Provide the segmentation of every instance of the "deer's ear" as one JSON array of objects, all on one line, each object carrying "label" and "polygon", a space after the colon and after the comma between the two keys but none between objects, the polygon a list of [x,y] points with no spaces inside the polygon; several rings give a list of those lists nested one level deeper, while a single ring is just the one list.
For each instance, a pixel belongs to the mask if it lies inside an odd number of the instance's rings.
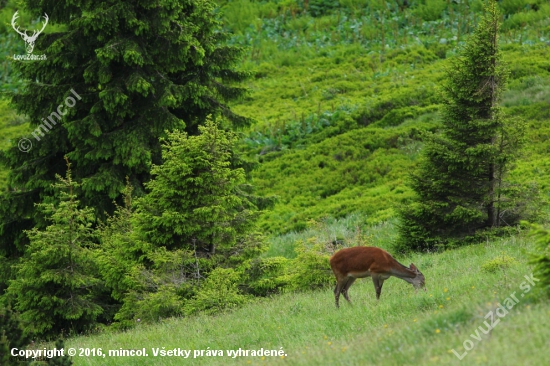
[{"label": "deer's ear", "polygon": [[410,269],[414,271],[418,270],[417,269],[415,265],[411,263],[410,265]]}]

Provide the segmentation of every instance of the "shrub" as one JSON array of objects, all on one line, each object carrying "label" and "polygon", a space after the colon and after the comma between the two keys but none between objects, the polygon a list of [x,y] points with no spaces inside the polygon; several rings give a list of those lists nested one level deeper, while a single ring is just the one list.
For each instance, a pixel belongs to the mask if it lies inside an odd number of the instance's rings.
[{"label": "shrub", "polygon": [[446,9],[447,5],[446,1],[442,0],[425,0],[424,4],[420,5],[415,9],[414,13],[425,21],[435,21],[441,18],[445,9]]},{"label": "shrub", "polygon": [[295,249],[297,256],[289,265],[283,278],[289,283],[284,290],[307,290],[324,287],[332,284],[334,279],[329,262],[330,256],[325,246],[321,243],[315,243],[316,238],[312,238],[305,241],[299,241],[296,245]]},{"label": "shrub", "polygon": [[163,318],[183,315],[183,304],[185,300],[193,296],[200,281],[214,266],[213,262],[205,258],[197,258],[192,251],[180,250],[170,251],[163,247],[153,250],[146,254],[140,262],[136,262],[127,276],[126,283],[131,284],[126,290],[121,298],[122,306],[115,316],[115,327],[122,329],[134,326],[138,323],[153,322]]},{"label": "shrub", "polygon": [[504,254],[501,255],[491,260],[485,262],[481,267],[482,270],[488,272],[495,272],[500,269],[505,269],[518,262],[514,259],[514,258]]},{"label": "shrub", "polygon": [[535,265],[534,270],[535,276],[541,281],[540,284],[545,291],[550,294],[550,230],[546,229],[539,225],[532,225],[531,235],[536,239],[535,246],[536,252],[532,254],[532,258],[530,263]]},{"label": "shrub", "polygon": [[233,269],[229,268],[215,268],[210,274],[193,298],[185,303],[184,313],[189,315],[199,312],[203,312],[207,314],[213,314],[228,309],[234,308],[247,302],[250,298],[239,291],[238,286],[241,281],[241,275]]},{"label": "shrub", "polygon": [[257,296],[265,296],[280,292],[288,285],[288,280],[283,276],[290,263],[294,261],[284,257],[276,256],[278,257],[258,258],[252,261],[246,273],[248,276],[247,286],[249,292]]}]

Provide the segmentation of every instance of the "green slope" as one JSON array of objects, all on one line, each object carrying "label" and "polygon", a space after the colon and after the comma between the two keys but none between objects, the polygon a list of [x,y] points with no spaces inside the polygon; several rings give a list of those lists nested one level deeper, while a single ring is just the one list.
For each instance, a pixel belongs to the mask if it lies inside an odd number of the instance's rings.
[{"label": "green slope", "polygon": [[[308,219],[316,219],[326,215],[339,217],[357,211],[368,215],[368,222],[372,223],[391,217],[397,204],[412,194],[405,185],[408,173],[413,167],[422,144],[422,131],[437,130],[439,101],[438,90],[442,84],[443,72],[448,63],[435,57],[429,50],[413,48],[387,55],[385,63],[387,70],[384,76],[365,68],[355,69],[364,76],[348,81],[351,62],[359,64],[370,57],[358,55],[351,61],[338,65],[327,65],[322,68],[332,77],[316,80],[314,74],[307,76],[301,67],[284,68],[267,75],[251,84],[252,90],[250,100],[237,107],[241,112],[262,115],[267,121],[278,112],[276,123],[259,122],[247,140],[248,146],[260,154],[261,165],[252,175],[253,181],[263,193],[279,195],[280,200],[276,207],[265,215],[262,224],[265,229],[277,232],[303,229]],[[510,86],[503,99],[504,113],[525,119],[529,125],[526,148],[511,175],[512,182],[537,185],[543,196],[549,195],[548,140],[550,112],[550,47],[542,44],[535,46],[505,45],[504,50],[505,61],[509,64],[511,75]],[[341,108],[329,116],[307,109],[323,102],[323,91],[330,86],[345,82],[355,86],[331,101]],[[304,97],[291,102],[283,95],[301,92],[303,85],[307,85]],[[303,121],[295,120],[289,114],[296,110],[302,111],[307,128],[302,128]],[[316,130],[307,133],[308,122],[320,121]],[[321,66],[325,59],[321,57],[304,64],[305,69],[318,62]],[[273,91],[270,98],[267,90]]]},{"label": "green slope", "polygon": [[[179,365],[187,363],[195,365],[269,364],[316,365],[399,365],[405,364],[440,365],[478,364],[489,365],[537,365],[545,363],[545,350],[550,331],[550,304],[537,301],[536,286],[523,297],[520,286],[532,269],[526,263],[526,254],[532,247],[530,240],[519,236],[494,242],[490,242],[436,254],[416,254],[401,260],[405,263],[414,262],[425,274],[428,291],[415,294],[414,289],[403,281],[393,278],[385,282],[380,302],[376,303],[375,292],[370,279],[358,281],[349,291],[354,305],[342,304],[340,309],[335,309],[332,288],[314,292],[286,294],[256,301],[232,312],[218,315],[167,320],[155,325],[138,324],[136,329],[123,333],[107,333],[71,339],[66,342],[66,347],[83,348],[101,348],[105,354],[109,350],[146,348],[150,357],[74,357],[75,365]],[[486,314],[493,310],[514,292],[519,301],[488,335],[481,333],[481,342],[470,337],[481,326],[485,329]],[[187,360],[177,357],[153,357],[152,347],[168,350],[179,348],[187,350],[223,350],[225,356],[209,357],[205,356]],[[278,350],[282,348],[287,357],[228,357],[226,351],[240,349],[257,350],[261,348]],[[463,342],[469,339],[473,341],[474,347],[461,362],[452,352],[453,348],[460,354],[464,353]],[[395,229],[388,225],[386,234]]]}]

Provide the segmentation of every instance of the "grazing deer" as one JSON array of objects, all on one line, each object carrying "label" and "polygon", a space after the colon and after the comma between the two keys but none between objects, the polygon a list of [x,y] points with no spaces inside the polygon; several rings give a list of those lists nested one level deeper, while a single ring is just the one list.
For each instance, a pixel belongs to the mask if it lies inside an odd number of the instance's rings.
[{"label": "grazing deer", "polygon": [[339,299],[341,292],[347,301],[351,303],[348,294],[348,290],[357,278],[372,277],[376,293],[377,300],[379,300],[383,284],[385,280],[392,276],[400,278],[413,285],[416,290],[423,287],[426,292],[424,275],[411,262],[410,269],[398,262],[387,252],[379,248],[358,246],[343,249],[334,254],[330,259],[330,265],[336,277],[337,283],[334,291],[336,307],[339,307]]}]

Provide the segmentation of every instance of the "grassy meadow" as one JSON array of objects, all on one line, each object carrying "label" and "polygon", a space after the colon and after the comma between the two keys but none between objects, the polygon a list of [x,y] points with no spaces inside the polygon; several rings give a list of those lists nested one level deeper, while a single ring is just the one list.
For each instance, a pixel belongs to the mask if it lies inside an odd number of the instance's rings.
[{"label": "grassy meadow", "polygon": [[[550,304],[541,301],[536,286],[523,297],[520,285],[532,271],[526,260],[533,244],[522,232],[515,236],[439,253],[414,254],[398,259],[405,264],[412,262],[425,274],[427,291],[415,293],[413,287],[394,277],[385,282],[380,301],[376,301],[374,288],[371,279],[358,280],[350,289],[351,305],[342,299],[340,309],[335,309],[332,288],[302,293],[287,293],[251,302],[238,309],[218,315],[165,320],[156,325],[139,324],[132,331],[117,333],[108,332],[68,339],[65,347],[115,349],[146,349],[150,357],[73,357],[75,365],[179,365],[185,363],[200,365],[253,364],[332,365],[456,365],[460,364],[499,365],[540,365],[546,363],[544,349],[550,336]],[[519,301],[486,336],[480,330],[481,342],[472,338],[478,328],[488,329],[483,322],[492,320],[484,317],[514,292]],[[223,350],[224,356],[198,357],[192,360],[184,360],[180,357],[154,357],[151,348],[179,349],[190,350]],[[227,350],[264,348],[278,351],[282,347],[286,357],[227,357]],[[368,234],[390,236],[395,229],[390,222]],[[475,347],[460,361],[452,352],[453,348],[461,356],[464,352],[463,343],[470,338]],[[336,231],[345,229],[344,225],[331,226]],[[310,235],[324,235],[310,230]]]}]

